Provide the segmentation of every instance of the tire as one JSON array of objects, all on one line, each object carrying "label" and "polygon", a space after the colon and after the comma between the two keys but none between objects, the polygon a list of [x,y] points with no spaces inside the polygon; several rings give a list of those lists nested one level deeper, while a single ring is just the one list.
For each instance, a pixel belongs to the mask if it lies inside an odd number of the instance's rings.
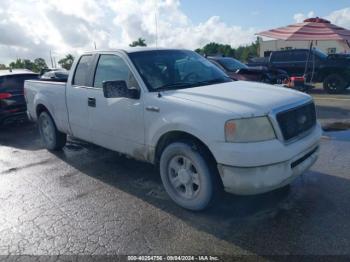
[{"label": "tire", "polygon": [[324,79],[323,84],[323,88],[330,94],[338,94],[344,92],[347,86],[347,84],[343,77],[341,75],[337,74],[330,74]]},{"label": "tire", "polygon": [[268,84],[271,84],[271,80],[267,75],[263,75],[260,80],[260,82]]},{"label": "tire", "polygon": [[285,84],[286,82],[287,80],[288,82],[288,76],[284,75],[277,75],[275,81],[275,83],[281,85],[281,84]]},{"label": "tire", "polygon": [[48,112],[42,112],[39,117],[39,122],[38,120],[40,134],[46,148],[51,151],[55,151],[60,150],[65,146],[66,142],[66,134],[63,133],[57,130],[56,126],[52,118]]},{"label": "tire", "polygon": [[172,200],[180,206],[186,209],[197,211],[202,210],[212,205],[219,195],[220,189],[217,172],[213,171],[210,165],[214,163],[209,162],[204,152],[196,147],[191,146],[191,143],[185,142],[176,142],[167,146],[161,154],[159,166],[161,178],[166,191]]}]

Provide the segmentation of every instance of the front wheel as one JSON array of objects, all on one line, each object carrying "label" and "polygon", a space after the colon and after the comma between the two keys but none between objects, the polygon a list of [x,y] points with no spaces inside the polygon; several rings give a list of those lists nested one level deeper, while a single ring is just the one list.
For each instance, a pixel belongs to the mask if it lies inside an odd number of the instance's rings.
[{"label": "front wheel", "polygon": [[66,134],[63,133],[57,130],[56,126],[52,118],[49,113],[45,112],[42,112],[39,117],[39,122],[38,120],[40,134],[45,146],[48,150],[59,150],[63,148],[65,146],[66,142]]},{"label": "front wheel", "polygon": [[160,173],[162,181],[166,191],[172,200],[182,207],[191,210],[202,210],[211,205],[220,191],[216,185],[217,181],[215,172],[211,171],[203,153],[193,147],[188,143],[176,142],[167,146],[163,152],[160,159]]},{"label": "front wheel", "polygon": [[347,85],[346,81],[344,79],[341,75],[337,74],[330,74],[324,79],[323,84],[323,88],[330,94],[337,94],[341,93],[346,89]]}]

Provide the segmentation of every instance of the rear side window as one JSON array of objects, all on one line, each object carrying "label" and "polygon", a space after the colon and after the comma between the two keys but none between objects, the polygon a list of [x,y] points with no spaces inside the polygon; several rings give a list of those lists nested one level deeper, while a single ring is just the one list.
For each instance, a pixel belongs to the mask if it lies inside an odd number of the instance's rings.
[{"label": "rear side window", "polygon": [[296,51],[294,52],[293,53],[293,57],[292,55],[293,59],[291,60],[300,62],[302,61],[306,61],[307,59],[307,52],[303,51]]},{"label": "rear side window", "polygon": [[87,76],[88,78],[90,66],[92,62],[92,55],[83,55],[80,59],[76,68],[74,77],[73,82],[72,84],[75,85],[82,86],[86,86]]},{"label": "rear side window", "polygon": [[271,57],[271,61],[276,62],[286,62],[290,60],[289,52],[273,52]]}]

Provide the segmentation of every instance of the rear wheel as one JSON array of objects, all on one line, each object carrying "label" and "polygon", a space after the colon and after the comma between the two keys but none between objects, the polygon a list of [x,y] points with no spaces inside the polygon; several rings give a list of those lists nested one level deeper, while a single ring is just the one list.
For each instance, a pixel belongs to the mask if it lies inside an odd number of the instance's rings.
[{"label": "rear wheel", "polygon": [[199,150],[193,148],[190,143],[176,142],[167,146],[162,153],[160,160],[160,172],[162,181],[166,191],[173,201],[184,208],[192,210],[202,210],[212,204],[219,194],[219,190],[217,178],[217,174],[210,169],[210,163],[206,159],[204,153]]},{"label": "rear wheel", "polygon": [[66,142],[66,134],[63,133],[57,130],[56,126],[52,118],[48,112],[42,112],[39,117],[39,122],[38,120],[40,134],[45,146],[48,150],[59,150],[63,148],[65,146]]},{"label": "rear wheel", "polygon": [[337,94],[341,93],[346,89],[347,85],[346,81],[344,79],[341,75],[337,74],[330,74],[324,79],[323,84],[323,88],[330,94]]},{"label": "rear wheel", "polygon": [[263,75],[260,80],[260,82],[264,83],[271,84],[271,80],[267,75]]}]

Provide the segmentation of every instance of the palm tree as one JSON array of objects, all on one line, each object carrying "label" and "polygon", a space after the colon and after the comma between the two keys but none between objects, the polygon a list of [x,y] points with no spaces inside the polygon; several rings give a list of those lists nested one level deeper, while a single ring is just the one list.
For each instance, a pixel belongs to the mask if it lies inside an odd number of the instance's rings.
[{"label": "palm tree", "polygon": [[63,69],[64,68],[68,70],[70,70],[71,67],[73,63],[74,59],[73,55],[69,54],[67,54],[64,58],[58,61],[58,65],[59,63]]},{"label": "palm tree", "polygon": [[143,46],[147,46],[146,42],[145,42],[146,40],[142,38],[138,38],[138,39],[137,41],[133,41],[131,44],[129,44],[130,47]]}]

